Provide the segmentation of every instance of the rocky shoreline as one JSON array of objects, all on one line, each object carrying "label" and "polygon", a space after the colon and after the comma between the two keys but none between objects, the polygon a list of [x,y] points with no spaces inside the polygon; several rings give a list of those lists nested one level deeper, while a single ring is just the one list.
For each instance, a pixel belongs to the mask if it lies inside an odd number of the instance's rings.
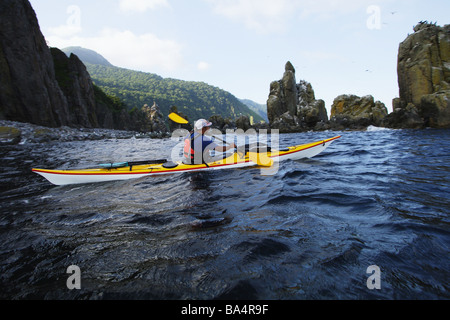
[{"label": "rocky shoreline", "polygon": [[[4,120],[0,120],[0,146],[60,142],[85,141],[89,141],[113,139],[161,139],[170,138],[171,132],[150,132],[146,133],[133,131],[120,130],[96,128],[95,129],[87,128],[71,128],[66,126],[57,128],[52,128],[26,123]],[[371,131],[388,130],[390,129],[371,125],[365,127],[351,128],[343,128],[339,127],[333,128],[325,128],[318,130],[309,130],[312,131]],[[270,133],[270,129],[267,124],[254,127],[257,132],[261,129],[267,129]],[[245,131],[250,128],[239,128]],[[238,129],[237,126],[234,130]]]},{"label": "rocky shoreline", "polygon": [[65,126],[57,128],[53,128],[26,123],[4,120],[0,120],[0,145],[10,145],[32,143],[66,142],[75,141],[88,141],[108,139],[159,139],[171,137],[168,132],[151,132],[145,133],[133,131],[94,128],[96,129],[86,128],[73,128]]}]

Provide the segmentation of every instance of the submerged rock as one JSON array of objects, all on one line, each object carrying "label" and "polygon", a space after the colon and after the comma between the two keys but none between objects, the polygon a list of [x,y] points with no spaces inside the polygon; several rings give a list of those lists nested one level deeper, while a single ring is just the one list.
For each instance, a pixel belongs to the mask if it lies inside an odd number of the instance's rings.
[{"label": "submerged rock", "polygon": [[9,145],[9,144],[13,145],[19,143],[21,140],[21,134],[22,134],[20,130],[14,127],[5,126],[1,126],[0,129],[0,145]]}]

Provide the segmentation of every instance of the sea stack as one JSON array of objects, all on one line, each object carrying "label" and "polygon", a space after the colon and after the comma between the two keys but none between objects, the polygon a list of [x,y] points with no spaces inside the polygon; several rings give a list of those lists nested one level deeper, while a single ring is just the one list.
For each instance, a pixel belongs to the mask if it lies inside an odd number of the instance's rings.
[{"label": "sea stack", "polygon": [[398,61],[398,80],[400,97],[393,100],[393,112],[386,119],[386,126],[398,128],[421,128],[425,127],[440,128],[450,128],[450,24],[442,27],[426,22],[421,22],[414,27],[414,33],[408,36],[399,46]]},{"label": "sea stack", "polygon": [[303,79],[297,85],[296,80],[295,69],[289,60],[285,66],[285,71],[281,80],[272,82],[270,86],[270,92],[267,104],[268,117],[271,128],[280,130],[280,132],[301,132],[315,129],[317,126],[328,121],[328,117],[324,100],[316,100],[312,85]]}]

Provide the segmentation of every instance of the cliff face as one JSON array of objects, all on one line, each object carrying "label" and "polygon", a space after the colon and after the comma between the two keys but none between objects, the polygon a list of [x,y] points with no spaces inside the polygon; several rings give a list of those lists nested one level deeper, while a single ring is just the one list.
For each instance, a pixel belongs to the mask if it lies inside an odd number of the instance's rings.
[{"label": "cliff face", "polygon": [[28,0],[1,0],[0,6],[0,119],[6,119],[33,123],[55,127],[67,124],[68,110],[68,103],[56,80],[52,57],[44,38],[40,31],[36,16]]},{"label": "cliff face", "polygon": [[96,111],[96,104],[93,84],[87,71],[84,65],[77,56],[73,55],[67,57],[63,52],[56,48],[51,48],[51,52],[55,68],[56,76],[57,81],[68,102],[69,112],[67,120],[69,125],[78,126],[89,128],[94,127],[99,127]]},{"label": "cliff face", "polygon": [[414,29],[414,33],[408,36],[399,46],[398,61],[398,78],[400,98],[394,99],[393,104],[394,111],[387,119],[387,125],[394,127],[404,127],[419,128],[423,127],[450,128],[450,25],[441,27],[421,21]]},{"label": "cliff face", "polygon": [[[95,87],[85,66],[77,56],[72,54],[69,58],[60,50],[55,48],[49,49],[40,30],[36,16],[28,0],[1,0],[0,5],[0,119],[24,122],[50,127],[71,126],[69,127],[102,128],[139,131],[151,131],[155,127],[159,133],[167,131],[163,125],[154,126],[153,119],[147,118],[144,112],[137,110],[129,112],[126,107],[120,100],[106,95],[99,88]],[[159,125],[162,119],[158,119]]]},{"label": "cliff face", "polygon": [[278,129],[282,132],[294,132],[310,130],[323,123],[328,121],[328,116],[325,108],[325,104],[323,100],[316,100],[311,84],[303,80],[296,84],[295,70],[291,63],[287,62],[285,66],[285,70],[282,80],[271,82],[269,97],[267,103],[267,112],[271,128]]}]

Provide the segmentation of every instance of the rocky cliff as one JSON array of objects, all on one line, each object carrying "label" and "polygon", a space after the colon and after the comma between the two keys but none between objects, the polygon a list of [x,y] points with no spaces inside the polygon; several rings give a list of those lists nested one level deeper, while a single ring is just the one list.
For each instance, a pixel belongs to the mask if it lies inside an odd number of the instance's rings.
[{"label": "rocky cliff", "polygon": [[326,130],[363,129],[371,125],[395,128],[450,128],[450,24],[442,27],[426,22],[421,22],[414,27],[414,33],[408,36],[399,46],[398,59],[398,80],[400,97],[393,99],[393,112],[388,114],[387,109],[382,102],[374,100],[373,96],[360,97],[353,95],[340,95],[334,101],[331,109],[330,122],[327,118],[324,104],[322,100],[316,100],[311,85],[304,81],[295,85],[295,71],[290,62],[286,64],[283,80],[271,82],[269,98],[267,104],[270,126],[284,132],[300,132],[306,130]]},{"label": "rocky cliff", "polygon": [[295,69],[291,63],[287,62],[285,66],[285,71],[281,80],[272,82],[270,86],[270,92],[267,104],[267,110],[270,127],[274,129],[278,129],[282,132],[296,132],[310,130],[315,128],[322,123],[328,121],[328,116],[325,108],[325,104],[323,100],[316,100],[313,88],[310,83],[303,80],[296,84]]},{"label": "rocky cliff", "polygon": [[399,46],[398,61],[398,80],[400,97],[393,100],[393,113],[386,118],[385,124],[390,127],[405,128],[420,128],[424,127],[445,128],[450,128],[450,24],[441,27],[425,22],[421,22],[414,27],[414,33],[408,36]]},{"label": "rocky cliff", "polygon": [[160,125],[161,119],[157,119],[158,125],[153,124],[154,117],[147,117],[145,111],[137,109],[130,111],[119,99],[107,95],[99,88],[94,85],[85,66],[79,58],[73,54],[68,57],[58,49],[48,47],[39,27],[35,13],[28,0],[1,0],[0,8],[0,119],[24,122],[50,127],[59,127],[64,126],[90,128],[105,128],[122,130],[145,131],[154,129],[160,131],[167,131],[165,126]]},{"label": "rocky cliff", "polygon": [[69,110],[67,101],[56,80],[52,56],[38,25],[35,13],[30,4],[27,0],[1,0],[0,6],[0,119],[6,119],[33,123],[55,127],[68,124],[68,118]]},{"label": "rocky cliff", "polygon": [[96,110],[96,102],[95,98],[94,87],[89,75],[84,65],[77,56],[73,55],[67,57],[63,52],[56,48],[51,48],[51,52],[53,59],[55,70],[55,75],[60,88],[63,92],[66,98],[69,111],[66,119],[68,124],[74,126],[74,125],[88,128],[95,127],[100,127],[97,117]]}]

